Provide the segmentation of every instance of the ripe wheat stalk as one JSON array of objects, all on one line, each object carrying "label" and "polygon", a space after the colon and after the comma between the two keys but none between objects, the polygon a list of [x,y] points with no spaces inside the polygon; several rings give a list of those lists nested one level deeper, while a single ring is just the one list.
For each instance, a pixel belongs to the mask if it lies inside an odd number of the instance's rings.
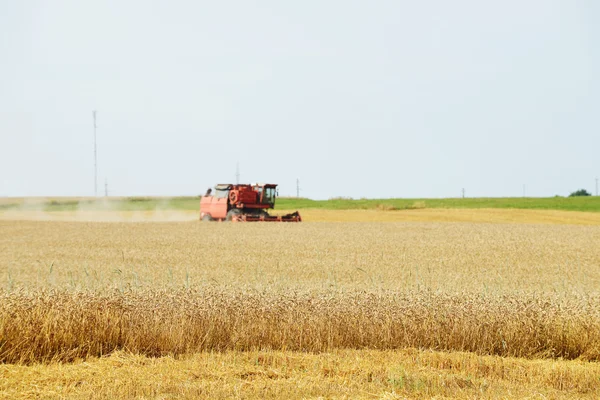
[{"label": "ripe wheat stalk", "polygon": [[198,289],[129,291],[104,294],[89,292],[46,291],[30,292],[0,292],[0,363],[23,363],[65,361],[103,355],[119,350],[152,356],[187,354],[201,351],[250,350],[292,350],[310,352],[322,352],[337,349],[378,349],[423,348],[531,358],[554,358],[600,360],[600,312],[597,297],[581,296],[565,299],[529,295],[484,297],[468,293],[452,295],[428,292],[399,293],[395,292],[303,292],[299,293],[206,288]]}]

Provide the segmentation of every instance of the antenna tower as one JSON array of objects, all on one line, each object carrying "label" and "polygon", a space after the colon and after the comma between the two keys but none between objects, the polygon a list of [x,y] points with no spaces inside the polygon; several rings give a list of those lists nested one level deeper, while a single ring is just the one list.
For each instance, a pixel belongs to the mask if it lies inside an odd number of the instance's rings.
[{"label": "antenna tower", "polygon": [[94,189],[95,197],[99,196],[98,195],[97,184],[97,143],[96,139],[97,137],[96,130],[97,132],[96,115],[97,113],[95,109],[93,112],[94,135]]}]

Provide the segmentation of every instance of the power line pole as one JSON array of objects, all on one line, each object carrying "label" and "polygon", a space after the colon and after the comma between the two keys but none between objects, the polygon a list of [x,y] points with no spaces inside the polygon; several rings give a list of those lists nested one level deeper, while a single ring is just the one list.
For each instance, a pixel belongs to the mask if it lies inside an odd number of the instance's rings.
[{"label": "power line pole", "polygon": [[239,162],[237,162],[236,165],[236,184],[239,184],[240,180],[240,173],[239,166]]},{"label": "power line pole", "polygon": [[462,198],[465,198],[465,190],[466,189],[462,188]]},{"label": "power line pole", "polygon": [[300,189],[299,180],[297,177],[296,184],[296,197],[299,198],[300,196]]},{"label": "power line pole", "polygon": [[97,188],[97,143],[96,139],[97,135],[96,133],[97,129],[96,120],[96,110],[93,111],[94,134],[94,174],[95,172],[94,181],[94,185],[95,197],[99,196],[98,195]]},{"label": "power line pole", "polygon": [[105,197],[108,197],[108,188],[107,179],[105,179]]}]

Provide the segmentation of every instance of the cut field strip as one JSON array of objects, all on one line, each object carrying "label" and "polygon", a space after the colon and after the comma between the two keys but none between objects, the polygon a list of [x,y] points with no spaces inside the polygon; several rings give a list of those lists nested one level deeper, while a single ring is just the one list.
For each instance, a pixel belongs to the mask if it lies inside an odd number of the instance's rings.
[{"label": "cut field strip", "polygon": [[28,366],[12,365],[0,365],[0,398],[13,399],[45,398],[50,399],[179,398],[184,399],[259,398],[266,399],[345,398],[362,399],[385,398],[391,399],[418,398],[488,399],[509,398],[562,398],[597,399],[600,391],[598,380],[600,365],[577,361],[557,360],[530,360],[492,356],[479,356],[468,353],[448,353],[411,349],[397,351],[345,350],[317,354],[285,351],[207,352],[175,358],[171,357],[151,358],[120,351],[106,357],[72,363]]}]

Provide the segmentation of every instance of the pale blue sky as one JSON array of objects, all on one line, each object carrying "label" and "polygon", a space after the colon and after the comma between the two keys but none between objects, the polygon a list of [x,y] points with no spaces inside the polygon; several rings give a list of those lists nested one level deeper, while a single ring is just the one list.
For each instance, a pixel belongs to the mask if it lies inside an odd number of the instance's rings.
[{"label": "pale blue sky", "polygon": [[0,1],[0,196],[94,195],[92,110],[98,109],[99,193],[106,178],[112,195],[197,195],[215,183],[235,181],[235,167],[239,160],[242,181],[267,181],[280,184],[280,194],[294,194],[296,177],[301,180],[302,195],[314,198],[345,197],[457,197],[464,186],[467,196],[522,196],[524,183],[529,196],[565,195],[579,187],[594,191],[594,178],[600,174],[600,2],[575,0],[463,1],[153,1]]}]

